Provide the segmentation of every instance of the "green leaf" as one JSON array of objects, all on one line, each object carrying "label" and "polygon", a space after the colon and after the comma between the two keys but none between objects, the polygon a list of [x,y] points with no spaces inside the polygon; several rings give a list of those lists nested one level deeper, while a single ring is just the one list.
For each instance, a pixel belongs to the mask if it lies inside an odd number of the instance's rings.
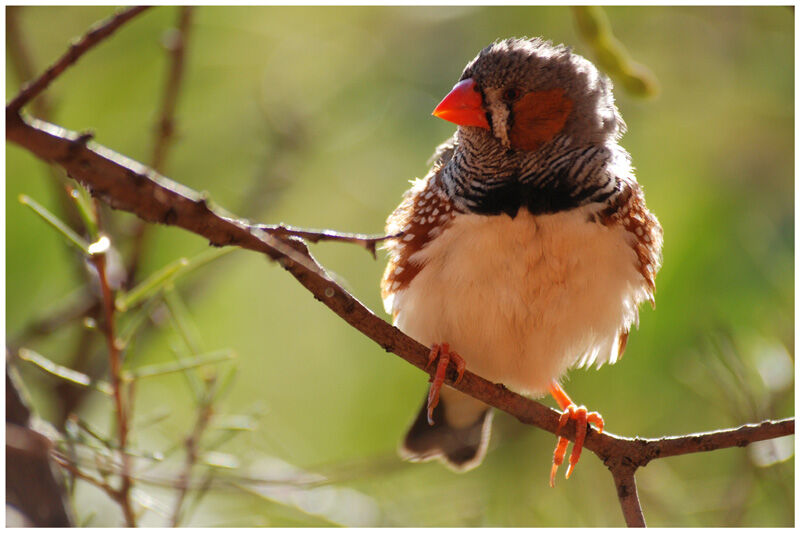
[{"label": "green leaf", "polygon": [[136,422],[136,426],[138,430],[141,430],[158,424],[169,418],[173,414],[172,410],[165,407],[166,406],[162,406],[155,409],[154,412],[148,413],[142,418]]},{"label": "green leaf", "polygon": [[196,327],[190,318],[189,312],[179,294],[174,288],[170,288],[164,292],[164,300],[169,310],[172,321],[178,333],[191,354],[194,355],[201,353],[199,333]]},{"label": "green leaf", "polygon": [[159,298],[151,298],[139,309],[135,312],[128,313],[123,316],[130,317],[121,331],[118,338],[118,342],[123,349],[128,349],[133,338],[140,328],[155,309],[157,305],[161,302]]},{"label": "green leaf", "polygon": [[31,209],[62,235],[67,238],[68,242],[77,248],[86,255],[90,255],[89,248],[90,244],[81,237],[66,224],[45,208],[26,195],[19,195],[19,202]]},{"label": "green leaf", "polygon": [[217,468],[234,469],[239,468],[239,461],[237,457],[231,454],[217,451],[208,451],[201,457],[201,461],[204,465]]},{"label": "green leaf", "polygon": [[189,260],[187,265],[180,271],[179,275],[184,275],[219,258],[236,251],[240,249],[233,247],[226,247],[224,248],[211,248],[204,251],[190,259]]},{"label": "green leaf", "polygon": [[118,295],[115,303],[118,310],[124,312],[143,300],[151,297],[170,283],[174,282],[178,278],[206,264],[235,250],[235,248],[228,248],[207,250],[190,259],[181,258],[156,271],[135,287],[126,293]]},{"label": "green leaf", "polygon": [[189,369],[221,363],[235,358],[236,354],[230,350],[222,350],[199,355],[173,362],[149,365],[125,372],[126,379],[134,380],[165,375],[173,373],[182,372]]},{"label": "green leaf", "polygon": [[79,185],[77,185],[70,190],[70,195],[75,201],[79,213],[85,224],[87,229],[94,240],[99,239],[99,231],[95,211],[92,204],[92,200],[86,189]]},{"label": "green leaf", "polygon": [[94,381],[88,376],[82,373],[56,363],[36,352],[26,348],[19,349],[19,357],[23,360],[32,363],[48,373],[66,381],[80,386],[92,388],[109,396],[113,394],[113,389],[109,383],[102,381]]},{"label": "green leaf", "polygon": [[109,453],[109,451],[118,448],[111,438],[102,434],[102,431],[92,425],[87,421],[76,417],[75,420],[76,424],[82,432],[89,436],[103,447],[99,447],[95,444],[91,444],[92,441],[84,440],[83,444],[94,451],[105,455]]},{"label": "green leaf", "polygon": [[131,290],[123,294],[118,295],[115,302],[115,306],[120,312],[124,312],[141,301],[150,297],[155,294],[172,281],[181,268],[186,266],[189,262],[186,258],[180,258],[153,273]]},{"label": "green leaf", "polygon": [[254,431],[257,425],[254,416],[239,414],[237,415],[233,415],[219,416],[215,417],[212,426],[214,430],[239,431]]}]

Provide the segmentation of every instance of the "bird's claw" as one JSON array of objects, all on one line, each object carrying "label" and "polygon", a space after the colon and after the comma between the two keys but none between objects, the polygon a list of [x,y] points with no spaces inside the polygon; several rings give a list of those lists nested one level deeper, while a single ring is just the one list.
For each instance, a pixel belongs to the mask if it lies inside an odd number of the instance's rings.
[{"label": "bird's claw", "polygon": [[433,410],[438,405],[440,390],[445,381],[447,368],[451,361],[455,364],[457,372],[457,377],[454,382],[455,385],[460,382],[463,377],[465,369],[465,362],[462,357],[453,351],[450,351],[448,343],[442,343],[433,345],[429,354],[425,369],[426,371],[438,357],[438,361],[435,372],[431,378],[431,385],[429,390],[427,410],[427,417],[429,425],[434,425],[433,418]]},{"label": "bird's claw", "polygon": [[[599,433],[603,432],[604,422],[601,415],[596,412],[588,412],[585,406],[577,406],[573,403],[567,405],[559,420],[557,435],[571,418],[576,421],[576,428],[575,443],[569,458],[569,464],[566,473],[564,477],[569,478],[575,467],[580,457],[587,430],[587,424],[591,423],[596,426]],[[559,466],[563,463],[569,441],[564,437],[559,436],[556,448],[554,452],[553,463],[550,476],[550,486],[554,487],[555,476]]]}]

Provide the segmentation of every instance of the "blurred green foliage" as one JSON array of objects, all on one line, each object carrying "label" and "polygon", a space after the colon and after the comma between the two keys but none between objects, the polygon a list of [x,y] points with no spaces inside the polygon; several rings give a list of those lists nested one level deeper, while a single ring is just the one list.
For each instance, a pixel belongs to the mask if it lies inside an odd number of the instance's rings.
[{"label": "blurred green foliage", "polygon": [[[617,101],[630,130],[621,142],[631,153],[649,205],[665,228],[664,266],[657,280],[657,311],[644,308],[620,365],[571,373],[566,387],[575,399],[602,413],[611,433],[652,437],[709,430],[794,414],[794,57],[793,14],[781,7],[615,7],[604,10],[618,41],[659,78],[660,96],[643,101],[618,88]],[[260,221],[378,234],[412,178],[422,176],[434,147],[452,133],[452,125],[431,117],[430,111],[457,79],[466,62],[497,37],[541,35],[597,60],[576,30],[573,13],[566,7],[198,8],[191,31],[185,84],[178,105],[178,136],[164,174],[194,189],[207,191],[219,206]],[[221,443],[218,450],[239,459],[232,476],[301,480],[315,472],[327,476],[328,484],[214,486],[188,516],[187,525],[618,526],[623,524],[610,474],[587,452],[572,478],[549,490],[547,480],[555,438],[498,412],[490,453],[481,468],[459,476],[436,464],[411,465],[396,459],[395,448],[423,398],[427,376],[358,334],[316,301],[295,280],[257,254],[237,252],[186,277],[203,283],[178,285],[201,350],[233,349],[238,373],[218,412],[258,415],[258,425],[242,437]],[[92,129],[98,142],[144,163],[149,157],[167,58],[159,42],[177,18],[177,9],[164,7],[146,12],[82,59],[48,90],[57,124],[73,130]],[[773,464],[769,457],[786,457],[787,443],[775,442],[759,449],[734,449],[655,461],[637,474],[646,519],[651,526],[790,526],[794,524],[794,458]],[[6,146],[6,331],[10,339],[36,317],[53,309],[82,282],[75,251],[16,199],[24,193],[57,214],[60,205],[45,165],[17,147]],[[192,427],[197,405],[182,376],[168,373],[143,381],[137,388],[135,448],[162,451]],[[30,7],[18,14],[37,73],[56,59],[72,39],[112,11],[104,7]],[[312,251],[363,303],[382,314],[378,285],[383,266],[358,247],[320,243]],[[178,259],[203,253],[208,243],[177,228],[153,227],[141,279]],[[130,347],[126,357],[137,366],[173,361],[178,330],[166,327]],[[118,525],[119,509],[96,489],[78,484],[78,515],[93,525]],[[21,368],[39,414],[50,419],[57,411],[54,380],[28,365]],[[78,324],[29,345],[64,366],[82,325]],[[143,525],[164,525],[175,494],[166,487],[141,483],[137,487],[153,500]],[[80,417],[107,431],[112,427],[106,399],[94,394],[81,406]],[[115,213],[110,232],[121,240],[131,216]],[[8,100],[21,86],[10,67],[5,78]]]},{"label": "blurred green foliage", "polygon": [[658,91],[658,84],[652,73],[645,67],[633,61],[624,46],[613,34],[610,23],[602,7],[596,6],[575,6],[573,10],[578,31],[585,42],[591,47],[597,66],[616,81],[631,94],[647,97],[655,96]]}]

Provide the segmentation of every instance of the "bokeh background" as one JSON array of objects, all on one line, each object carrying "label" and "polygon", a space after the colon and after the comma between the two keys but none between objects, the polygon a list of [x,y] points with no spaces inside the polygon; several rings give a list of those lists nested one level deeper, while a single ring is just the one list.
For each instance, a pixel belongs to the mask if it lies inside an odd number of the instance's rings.
[{"label": "bokeh background", "polygon": [[[659,79],[660,95],[645,100],[618,88],[616,99],[629,128],[621,144],[631,153],[649,205],[665,227],[664,265],[658,277],[657,309],[644,308],[621,363],[595,371],[572,371],[565,386],[575,400],[601,412],[611,433],[652,437],[703,431],[794,414],[794,12],[786,7],[613,7],[605,10],[618,40]],[[423,398],[427,376],[360,335],[314,299],[289,275],[257,254],[236,251],[178,280],[175,285],[199,351],[232,350],[237,358],[213,368],[234,381],[218,402],[204,446],[213,451],[196,470],[198,484],[211,472],[213,479],[199,504],[190,507],[184,525],[615,526],[624,525],[609,472],[587,451],[571,480],[546,485],[555,437],[497,412],[490,451],[482,467],[459,476],[436,464],[407,464],[394,451]],[[433,148],[452,133],[452,125],[429,114],[458,78],[463,67],[485,44],[505,36],[543,36],[594,59],[568,7],[448,7],[196,8],[187,47],[186,73],[177,111],[178,134],[164,174],[211,197],[222,208],[260,222],[378,234],[412,178],[424,176]],[[162,44],[177,20],[178,8],[161,7],[146,12],[86,56],[48,90],[54,122],[73,131],[93,130],[99,143],[139,161],[149,161],[168,59]],[[655,461],[637,474],[645,516],[650,526],[792,526],[794,522],[794,441],[791,437],[760,445]],[[85,284],[81,261],[56,233],[17,201],[23,192],[59,214],[61,205],[45,165],[14,145],[6,145],[6,335],[12,343],[31,322],[61,306]],[[142,524],[165,525],[176,495],[168,486],[181,469],[181,444],[197,416],[185,375],[175,374],[142,381],[137,387],[133,444],[138,451],[163,453],[164,459],[143,459],[137,496],[149,506]],[[73,38],[113,11],[103,7],[29,7],[15,13],[36,73],[54,61]],[[384,316],[377,287],[385,261],[347,244],[319,244],[312,251],[362,303]],[[154,325],[125,353],[128,368],[169,361],[186,348],[179,333],[154,307]],[[141,274],[146,275],[181,257],[193,257],[207,249],[206,241],[178,229],[158,227],[150,233]],[[40,416],[55,423],[63,419],[57,379],[14,357]],[[98,490],[79,482],[73,496],[80,521],[92,525],[118,525],[119,508]],[[71,365],[85,324],[79,320],[54,334],[25,341],[26,346],[63,365]],[[80,418],[107,435],[114,431],[109,400],[91,392],[76,409]],[[132,216],[115,212],[107,218],[112,237],[126,257]],[[90,341],[88,368],[102,368],[104,339],[98,332]],[[9,100],[21,85],[7,53],[6,92]]]}]

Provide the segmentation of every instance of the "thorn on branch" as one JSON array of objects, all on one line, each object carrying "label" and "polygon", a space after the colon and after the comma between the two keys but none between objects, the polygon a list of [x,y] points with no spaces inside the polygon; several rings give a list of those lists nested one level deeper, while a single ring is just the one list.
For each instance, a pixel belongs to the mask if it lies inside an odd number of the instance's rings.
[{"label": "thorn on branch", "polygon": [[194,204],[199,212],[202,213],[209,211],[209,208],[206,195],[203,195],[195,201]]},{"label": "thorn on branch", "polygon": [[[68,149],[66,157],[68,159],[76,158],[79,151],[87,147],[89,141],[91,141],[94,137],[94,133],[89,131],[82,133],[72,140]],[[78,162],[84,166],[88,163],[85,159]]]},{"label": "thorn on branch", "polygon": [[73,144],[80,147],[84,147],[88,142],[94,138],[94,134],[91,130],[80,134],[77,138],[73,140]]}]

